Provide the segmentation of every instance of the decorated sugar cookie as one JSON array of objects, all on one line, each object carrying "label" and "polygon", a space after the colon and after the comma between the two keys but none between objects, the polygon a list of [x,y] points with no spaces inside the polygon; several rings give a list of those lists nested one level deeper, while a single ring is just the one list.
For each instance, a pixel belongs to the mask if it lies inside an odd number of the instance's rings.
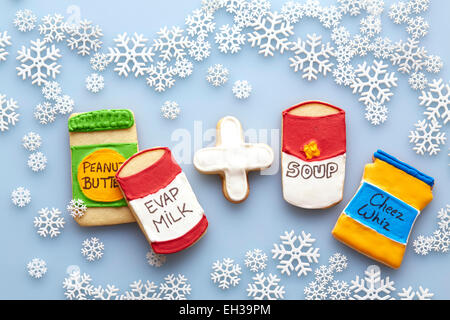
[{"label": "decorated sugar cookie", "polygon": [[346,136],[345,113],[342,109],[322,102],[306,102],[285,110],[282,115],[282,180],[283,196],[286,201],[295,206],[310,209],[323,209],[334,205],[342,201],[345,175],[346,149]]},{"label": "decorated sugar cookie", "polygon": [[245,143],[241,123],[234,117],[228,116],[221,119],[217,125],[217,131],[216,146],[199,150],[195,153],[193,162],[196,169],[201,172],[207,174],[217,174],[221,175],[223,182],[223,192],[226,198],[230,201],[236,203],[242,202],[248,197],[249,191],[247,176],[248,171],[267,169],[272,164],[274,157],[272,149],[266,144],[257,144]]},{"label": "decorated sugar cookie", "polygon": [[358,251],[372,258],[393,268],[399,268],[403,258],[410,233],[416,219],[422,211],[433,198],[432,191],[434,179],[380,150],[373,155],[373,163],[366,165],[361,184],[355,195],[341,214],[332,232],[333,236],[337,239]]},{"label": "decorated sugar cookie", "polygon": [[68,122],[72,168],[72,183],[73,199],[82,199],[88,209],[84,215],[75,219],[81,226],[89,226],[110,225],[134,222],[135,220],[131,213],[115,179],[115,174],[119,168],[127,159],[138,151],[136,127],[133,113],[126,109],[102,110],[70,115]]},{"label": "decorated sugar cookie", "polygon": [[206,217],[185,175],[172,156],[171,151],[167,148],[160,147],[142,151],[131,157],[124,163],[116,174],[116,178],[141,229],[151,245],[154,252],[158,254],[168,254],[177,252],[194,244],[206,231],[208,224]]}]

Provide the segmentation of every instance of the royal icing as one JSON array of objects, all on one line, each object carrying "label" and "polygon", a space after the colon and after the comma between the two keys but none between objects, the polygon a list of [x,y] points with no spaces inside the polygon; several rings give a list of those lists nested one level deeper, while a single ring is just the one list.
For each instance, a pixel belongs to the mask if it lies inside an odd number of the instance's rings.
[{"label": "royal icing", "polygon": [[[117,173],[116,178],[143,231],[150,242],[154,252],[164,254],[177,252],[193,244],[206,230],[208,223],[203,211],[185,175],[173,158],[169,149],[165,148],[156,148],[142,151],[128,159]],[[121,177],[120,173],[123,168],[133,164],[133,159],[147,152],[156,150],[164,150],[162,157],[154,163],[141,171],[131,176]]]},{"label": "royal icing", "polygon": [[[282,174],[283,198],[292,205],[304,208],[313,209],[325,208],[333,205],[342,200],[345,176],[346,150],[346,140],[345,111],[325,103],[313,102],[306,102],[283,111]],[[313,117],[294,115],[290,111],[311,103],[324,105],[335,109],[339,112],[330,115]]]},{"label": "royal icing", "polygon": [[402,262],[408,239],[415,221],[421,211],[432,199],[432,187],[434,183],[434,179],[382,151],[377,151],[374,155],[374,163],[366,165],[362,182],[355,195],[341,214],[332,233],[339,240],[372,258],[394,268],[398,268]]},{"label": "royal icing", "polygon": [[136,153],[138,148],[136,143],[111,143],[107,144],[71,146],[72,162],[72,172],[73,194],[73,199],[82,199],[85,203],[87,207],[118,207],[127,205],[120,190],[115,178],[115,174],[128,157]]},{"label": "royal icing", "polygon": [[266,168],[272,164],[274,157],[272,149],[267,144],[257,144],[245,143],[240,122],[235,117],[227,116],[219,121],[217,129],[217,133],[216,146],[199,150],[195,153],[193,162],[196,169],[203,173],[218,173],[223,176],[224,184],[223,182],[225,196],[234,202],[240,202],[246,199],[248,195],[248,189],[247,172],[253,170],[258,170]]},{"label": "royal icing", "polygon": [[134,123],[134,119],[133,115],[131,111],[126,109],[114,109],[112,110],[100,110],[82,113],[72,117],[69,119],[68,124],[69,132],[86,132],[110,130],[122,129],[126,129],[131,127]]}]

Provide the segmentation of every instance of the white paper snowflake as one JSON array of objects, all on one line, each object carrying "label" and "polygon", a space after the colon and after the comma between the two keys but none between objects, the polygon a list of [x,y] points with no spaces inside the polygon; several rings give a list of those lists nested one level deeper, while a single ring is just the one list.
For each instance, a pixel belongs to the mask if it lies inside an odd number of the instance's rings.
[{"label": "white paper snowflake", "polygon": [[408,82],[410,86],[413,90],[423,90],[427,87],[428,83],[428,81],[424,73],[420,72],[416,72],[412,73],[408,80]]},{"label": "white paper snowflake", "polygon": [[104,87],[104,77],[96,73],[94,73],[86,77],[85,81],[86,87],[87,90],[93,93],[97,93],[103,89]]},{"label": "white paper snowflake", "polygon": [[418,298],[416,300],[431,300],[435,293],[431,293],[429,289],[427,288],[424,289],[422,286],[419,286],[419,290],[415,291],[413,289],[410,285],[408,289],[404,288],[402,288],[402,292],[399,292],[398,295],[400,298],[400,300],[415,300],[414,298]]},{"label": "white paper snowflake", "polygon": [[392,4],[391,6],[388,14],[391,20],[396,24],[400,24],[404,23],[408,21],[411,10],[410,6],[406,3],[402,1],[400,1],[400,2]]},{"label": "white paper snowflake", "polygon": [[176,119],[181,111],[181,110],[177,102],[168,100],[169,101],[165,101],[163,105],[161,107],[161,113],[164,118],[173,120]]},{"label": "white paper snowflake", "polygon": [[246,7],[249,12],[250,15],[249,26],[268,14],[271,8],[271,4],[269,0],[249,0],[247,3],[247,7]]},{"label": "white paper snowflake", "polygon": [[428,83],[429,91],[422,91],[422,94],[419,98],[421,106],[427,106],[426,110],[424,113],[428,118],[430,120],[439,120],[446,124],[450,121],[450,80],[447,84],[441,79],[437,80],[434,80],[430,83]]},{"label": "white paper snowflake", "polygon": [[381,33],[382,27],[381,21],[380,17],[371,15],[368,16],[360,20],[360,30],[361,34],[365,35],[370,38],[371,38],[380,33]]},{"label": "white paper snowflake", "polygon": [[384,0],[364,0],[363,3],[364,1],[365,8],[368,13],[372,15],[378,16],[382,14],[383,13],[385,4],[384,5]]},{"label": "white paper snowflake", "polygon": [[289,23],[294,24],[298,23],[302,18],[304,14],[304,8],[303,4],[295,1],[290,0],[283,4],[281,8],[280,12],[284,20]]},{"label": "white paper snowflake", "polygon": [[381,280],[381,272],[380,268],[376,265],[371,265],[365,270],[365,274],[364,279],[360,279],[357,275],[355,280],[351,280],[351,287],[352,295],[351,300],[392,300],[391,293],[396,290],[394,286],[394,281],[390,281],[389,276]]},{"label": "white paper snowflake", "polygon": [[419,14],[428,10],[430,0],[409,0],[408,5],[411,11],[417,14]]},{"label": "white paper snowflake", "polygon": [[0,133],[9,129],[9,125],[14,126],[19,120],[20,115],[16,111],[19,107],[16,101],[12,98],[6,99],[6,95],[2,94],[0,94]]},{"label": "white paper snowflake", "polygon": [[351,85],[354,94],[359,93],[362,97],[358,100],[363,102],[366,106],[378,102],[382,104],[389,100],[392,95],[391,88],[397,86],[397,78],[394,72],[390,73],[387,70],[388,66],[381,61],[374,60],[372,65],[368,67],[367,62],[359,65],[355,71],[356,77],[354,81]]},{"label": "white paper snowflake", "polygon": [[155,253],[151,250],[152,251],[147,252],[146,256],[147,262],[150,266],[159,267],[160,267],[164,264],[165,264],[167,257],[164,255]]},{"label": "white paper snowflake", "polygon": [[29,133],[22,137],[22,144],[25,149],[29,151],[33,151],[37,150],[41,146],[42,140],[42,139],[39,134],[37,134],[33,132],[29,132]]},{"label": "white paper snowflake", "polygon": [[146,282],[142,282],[142,280],[134,281],[130,286],[130,290],[125,292],[124,295],[120,295],[120,300],[161,300],[161,293],[157,291],[157,286],[155,283],[148,280]]},{"label": "white paper snowflake", "polygon": [[246,36],[240,32],[243,29],[236,25],[230,26],[227,24],[220,27],[219,31],[215,35],[215,43],[219,44],[218,48],[221,52],[226,53],[230,53],[234,54],[241,50],[241,46],[245,44]]},{"label": "white paper snowflake", "polygon": [[281,244],[274,244],[274,249],[272,249],[273,259],[277,259],[280,261],[276,268],[280,269],[282,274],[287,273],[287,275],[291,275],[291,271],[297,272],[297,276],[300,277],[307,274],[312,271],[311,266],[312,263],[318,263],[318,258],[320,257],[319,248],[313,247],[313,244],[316,240],[308,233],[307,235],[303,230],[300,235],[295,235],[293,230],[290,232],[285,231],[284,235],[280,235]]},{"label": "white paper snowflake", "polygon": [[415,124],[416,130],[410,132],[409,139],[410,137],[410,143],[414,143],[416,145],[412,148],[418,154],[423,155],[427,153],[431,156],[435,155],[441,151],[439,146],[444,144],[446,140],[445,133],[440,132],[441,127],[435,119],[431,119],[428,123],[425,118],[424,120],[419,121]]},{"label": "white paper snowflake", "polygon": [[202,5],[202,9],[211,13],[215,13],[218,10],[224,7],[225,7],[227,0],[203,0],[201,1]]},{"label": "white paper snowflake", "polygon": [[237,80],[234,84],[232,90],[233,93],[236,98],[241,99],[247,99],[250,95],[252,91],[252,87],[248,81],[246,80]]},{"label": "white paper snowflake", "polygon": [[428,56],[425,62],[425,66],[427,71],[431,73],[439,73],[443,67],[443,63],[442,59],[439,56],[431,55],[429,56]]},{"label": "white paper snowflake", "polygon": [[83,273],[82,275],[78,269],[69,274],[69,276],[63,280],[63,287],[65,290],[64,294],[67,299],[72,300],[85,300],[89,299],[94,291],[94,287],[91,283],[92,280],[89,274]]},{"label": "white paper snowflake", "polygon": [[401,40],[395,44],[394,52],[391,57],[391,62],[394,66],[398,65],[398,71],[408,74],[412,71],[420,71],[424,67],[426,59],[427,53],[426,48],[418,46],[419,41],[411,38],[407,38],[409,39],[405,42]]},{"label": "white paper snowflake", "polygon": [[289,58],[291,62],[290,67],[294,68],[294,72],[298,72],[300,69],[303,73],[302,78],[309,80],[317,80],[317,74],[322,73],[325,77],[328,71],[329,73],[333,65],[329,60],[330,57],[335,55],[334,49],[329,43],[323,44],[321,40],[323,38],[314,34],[313,35],[308,34],[305,42],[300,37],[293,45],[291,49],[296,56]]},{"label": "white paper snowflake", "polygon": [[19,187],[15,189],[14,189],[11,194],[11,200],[13,204],[19,207],[23,207],[27,205],[31,202],[31,194],[29,190],[23,187]]},{"label": "white paper snowflake", "polygon": [[212,268],[214,272],[210,272],[211,279],[214,283],[218,283],[219,288],[223,289],[223,290],[227,289],[231,286],[237,286],[241,280],[239,275],[242,273],[239,264],[235,264],[233,259],[225,258],[221,261],[217,260],[217,261],[213,263]]},{"label": "white paper snowflake", "polygon": [[374,42],[372,42],[369,48],[369,49],[373,54],[375,58],[382,59],[386,59],[390,58],[394,49],[394,46],[392,42],[389,38],[385,37],[377,37]]},{"label": "white paper snowflake", "polygon": [[410,34],[413,39],[418,39],[423,37],[428,34],[429,26],[428,22],[426,22],[424,18],[419,16],[420,17],[411,18],[407,20],[408,25],[406,29],[406,31]]},{"label": "white paper snowflake", "polygon": [[185,22],[187,26],[187,33],[192,37],[196,36],[200,40],[206,40],[208,34],[214,31],[215,27],[215,22],[213,22],[214,17],[212,13],[204,10],[199,9],[195,9],[192,13],[186,17]]},{"label": "white paper snowflake", "polygon": [[353,66],[349,64],[345,64],[341,63],[337,65],[333,71],[333,74],[334,80],[338,85],[349,86],[352,84],[355,78],[355,72]]},{"label": "white paper snowflake", "polygon": [[353,58],[356,54],[356,51],[354,47],[350,44],[345,44],[347,45],[340,45],[335,49],[334,54],[339,65],[340,64],[349,64]]},{"label": "white paper snowflake", "polygon": [[27,165],[28,163],[28,167],[30,167],[32,171],[37,172],[42,171],[46,168],[47,160],[47,159],[42,152],[36,152],[29,155]]},{"label": "white paper snowflake", "polygon": [[9,52],[5,50],[6,47],[11,45],[11,38],[8,34],[7,31],[2,31],[4,32],[0,32],[0,61],[6,61],[6,58],[9,54]]},{"label": "white paper snowflake", "polygon": [[314,273],[315,277],[315,281],[318,283],[324,284],[324,285],[329,283],[330,282],[334,279],[334,274],[333,276],[334,269],[331,268],[325,265],[321,265],[320,267],[315,269]]},{"label": "white paper snowflake", "polygon": [[145,45],[149,41],[141,34],[134,33],[132,37],[128,37],[127,33],[119,34],[119,35],[113,40],[116,44],[114,48],[108,48],[109,53],[108,54],[109,61],[114,63],[115,65],[114,71],[118,73],[121,76],[128,77],[128,72],[133,72],[136,77],[144,75],[148,71],[147,62],[154,62],[152,57],[156,54],[152,52],[152,48]]},{"label": "white paper snowflake", "polygon": [[93,25],[91,21],[85,19],[80,21],[78,25],[72,28],[68,28],[67,31],[69,35],[67,42],[68,47],[72,50],[76,49],[78,54],[83,56],[91,53],[92,49],[95,53],[101,47],[102,43],[99,39],[103,36],[101,28],[97,25]]},{"label": "white paper snowflake", "polygon": [[50,100],[56,100],[56,98],[63,92],[59,83],[55,81],[47,81],[42,88],[42,93],[45,99]]},{"label": "white paper snowflake", "polygon": [[327,297],[327,293],[326,286],[322,283],[318,281],[311,281],[304,289],[305,300],[325,300]]},{"label": "white paper snowflake", "polygon": [[322,10],[322,8],[319,0],[306,0],[305,4],[304,5],[304,12],[305,16],[313,18],[317,18],[321,12]]},{"label": "white paper snowflake", "polygon": [[28,274],[32,277],[37,279],[42,277],[42,276],[46,274],[47,270],[47,266],[46,262],[42,259],[38,258],[33,258],[27,265]]},{"label": "white paper snowflake", "polygon": [[281,53],[289,49],[288,37],[293,34],[293,26],[291,26],[289,22],[284,21],[282,16],[276,12],[268,12],[265,17],[260,17],[256,22],[252,24],[253,32],[248,34],[247,40],[251,45],[251,47],[259,46],[258,54],[262,54],[266,57],[270,55],[273,56],[275,51],[279,51]]},{"label": "white paper snowflake", "polygon": [[23,9],[25,10],[20,10],[15,13],[15,18],[13,21],[14,24],[20,32],[27,32],[32,30],[35,28],[35,24],[37,20],[36,16],[32,11],[28,9]]},{"label": "white paper snowflake", "polygon": [[226,0],[225,6],[226,8],[226,12],[230,13],[235,14],[240,10],[245,3],[246,5],[246,0]]},{"label": "white paper snowflake", "polygon": [[331,256],[330,257],[328,261],[329,263],[329,267],[333,272],[337,272],[338,273],[342,272],[346,269],[348,265],[347,260],[348,260],[346,256],[340,253],[336,253]]},{"label": "white paper snowflake", "polygon": [[35,108],[34,113],[34,117],[38,120],[40,124],[46,124],[54,122],[56,118],[56,114],[57,110],[48,102],[44,102],[40,104],[38,104]]},{"label": "white paper snowflake", "polygon": [[87,209],[87,207],[85,203],[82,199],[71,199],[69,203],[66,208],[70,215],[74,218],[80,218],[86,213]]},{"label": "white paper snowflake", "polygon": [[338,45],[344,45],[348,43],[350,39],[350,33],[344,26],[340,26],[333,29],[331,34],[331,38],[335,44],[336,43]]},{"label": "white paper snowflake", "polygon": [[365,116],[366,120],[370,122],[371,124],[375,126],[379,125],[383,123],[387,120],[388,116],[387,117],[388,111],[387,107],[378,102],[371,102],[366,106],[365,111],[366,111]]},{"label": "white paper snowflake", "polygon": [[50,43],[55,41],[59,42],[65,39],[66,35],[65,34],[68,28],[65,21],[62,15],[56,13],[52,15],[47,15],[42,18],[42,23],[38,26],[39,32],[43,37],[44,42]]},{"label": "white paper snowflake", "polygon": [[432,252],[433,237],[426,237],[422,235],[419,235],[413,242],[414,250],[416,254],[423,255],[427,255],[431,250]]},{"label": "white paper snowflake", "polygon": [[206,79],[209,83],[215,87],[218,87],[224,85],[228,80],[229,70],[220,64],[216,64],[214,65],[209,67]]},{"label": "white paper snowflake", "polygon": [[90,59],[90,63],[91,67],[93,70],[101,72],[104,71],[109,64],[110,62],[109,58],[107,54],[96,52]]},{"label": "white paper snowflake", "polygon": [[174,274],[170,274],[165,277],[164,282],[160,284],[160,292],[164,300],[186,300],[187,298],[186,296],[191,294],[191,285],[187,282],[187,278],[183,275],[179,274],[176,278]]},{"label": "white paper snowflake", "polygon": [[334,28],[338,26],[342,18],[342,14],[339,9],[335,6],[323,7],[319,14],[319,20],[325,28],[329,29]]},{"label": "white paper snowflake", "polygon": [[37,232],[41,237],[47,237],[49,234],[51,238],[56,237],[60,234],[60,229],[64,227],[65,222],[63,217],[60,216],[61,214],[60,210],[56,208],[52,208],[50,211],[48,208],[43,208],[39,210],[39,216],[34,218],[34,226],[38,229]]},{"label": "white paper snowflake", "polygon": [[447,230],[442,230],[440,229],[433,232],[431,247],[433,251],[445,253],[449,251],[450,241],[450,232]]},{"label": "white paper snowflake", "polygon": [[158,61],[156,66],[152,64],[149,68],[147,72],[148,76],[146,79],[147,83],[150,87],[154,87],[154,91],[161,92],[166,90],[166,88],[170,88],[174,85],[175,81],[174,77],[176,74],[176,69],[171,66],[167,66],[166,62]]},{"label": "white paper snowflake", "polygon": [[438,213],[437,216],[437,217],[439,220],[438,225],[440,229],[446,231],[450,231],[450,205],[447,205],[446,208],[441,208]]},{"label": "white paper snowflake", "polygon": [[340,12],[344,15],[348,13],[352,16],[356,16],[360,15],[362,11],[365,7],[365,3],[364,1],[356,0],[336,0],[339,4],[339,8]]},{"label": "white paper snowflake", "polygon": [[185,78],[191,75],[193,71],[193,63],[187,59],[185,58],[181,58],[183,59],[177,59],[175,63],[176,75],[181,78]]},{"label": "white paper snowflake", "polygon": [[327,287],[327,294],[329,299],[332,300],[346,300],[350,297],[351,293],[351,291],[348,283],[344,281],[334,280],[331,284],[331,285]]},{"label": "white paper snowflake", "polygon": [[211,44],[207,41],[202,38],[198,38],[197,40],[192,42],[188,52],[190,57],[191,57],[196,61],[202,61],[208,57],[210,57],[209,56],[211,52]]},{"label": "white paper snowflake", "polygon": [[117,288],[113,285],[107,284],[105,288],[101,286],[92,289],[91,294],[93,299],[96,300],[101,300],[105,301],[110,300],[118,300],[119,298],[119,288]]},{"label": "white paper snowflake", "polygon": [[69,96],[67,95],[57,96],[54,107],[55,111],[61,114],[67,114],[71,112],[72,112],[74,105],[74,100]]},{"label": "white paper snowflake", "polygon": [[280,280],[277,276],[270,273],[266,277],[263,272],[256,274],[253,278],[253,283],[248,284],[247,292],[249,297],[253,297],[255,300],[274,300],[283,299],[285,293],[284,286],[279,285]]},{"label": "white paper snowflake", "polygon": [[56,75],[59,74],[61,65],[57,64],[57,60],[61,57],[60,50],[56,48],[53,43],[49,48],[44,41],[38,39],[35,41],[31,41],[31,47],[27,49],[24,45],[18,52],[17,58],[21,63],[20,67],[16,67],[17,73],[22,79],[31,78],[32,80],[32,84],[36,84],[40,86],[48,81],[48,77],[55,79]]},{"label": "white paper snowflake", "polygon": [[366,36],[362,36],[364,35],[356,34],[350,42],[351,46],[355,49],[355,54],[361,56],[361,57],[366,56],[370,48],[370,39]]},{"label": "white paper snowflake", "polygon": [[101,259],[104,253],[104,244],[99,239],[95,237],[90,237],[92,238],[85,239],[82,244],[81,254],[89,261],[92,261]]},{"label": "white paper snowflake", "polygon": [[253,249],[255,250],[247,251],[246,253],[246,257],[244,261],[245,265],[253,272],[256,272],[264,270],[267,266],[267,260],[268,258],[266,254],[259,249]]},{"label": "white paper snowflake", "polygon": [[174,25],[170,30],[165,26],[158,31],[159,38],[154,40],[154,44],[153,46],[156,52],[160,52],[159,57],[166,61],[170,61],[172,58],[179,59],[184,58],[186,54],[185,49],[191,47],[191,41],[188,40],[188,37],[183,35],[184,30]]}]

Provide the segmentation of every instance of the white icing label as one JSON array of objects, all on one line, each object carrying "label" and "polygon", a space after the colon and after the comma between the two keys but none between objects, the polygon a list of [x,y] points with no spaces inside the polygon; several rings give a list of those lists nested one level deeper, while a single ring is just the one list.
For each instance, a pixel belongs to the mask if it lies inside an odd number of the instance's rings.
[{"label": "white icing label", "polygon": [[198,202],[194,193],[184,173],[182,171],[169,185],[155,193],[148,195],[143,198],[133,200],[129,202],[135,213],[138,217],[145,231],[151,242],[156,242],[172,240],[184,235],[194,227],[202,218],[204,211]]},{"label": "white icing label", "polygon": [[342,200],[345,176],[345,162],[346,156],[345,154],[321,161],[313,161],[307,162],[284,152],[282,154],[282,177],[283,195],[285,200],[293,205],[304,208],[313,209],[325,208],[335,204]]}]

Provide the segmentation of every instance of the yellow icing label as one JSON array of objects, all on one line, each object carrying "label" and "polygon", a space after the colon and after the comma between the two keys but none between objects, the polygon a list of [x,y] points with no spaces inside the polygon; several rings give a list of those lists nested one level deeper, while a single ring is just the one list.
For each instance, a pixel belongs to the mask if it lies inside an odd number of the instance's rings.
[{"label": "yellow icing label", "polygon": [[124,197],[123,196],[115,179],[115,174],[119,168],[126,160],[121,154],[114,150],[105,148],[94,151],[83,159],[80,163],[78,168],[77,179],[82,192],[88,198],[95,201],[104,202],[112,202],[120,200]]}]

